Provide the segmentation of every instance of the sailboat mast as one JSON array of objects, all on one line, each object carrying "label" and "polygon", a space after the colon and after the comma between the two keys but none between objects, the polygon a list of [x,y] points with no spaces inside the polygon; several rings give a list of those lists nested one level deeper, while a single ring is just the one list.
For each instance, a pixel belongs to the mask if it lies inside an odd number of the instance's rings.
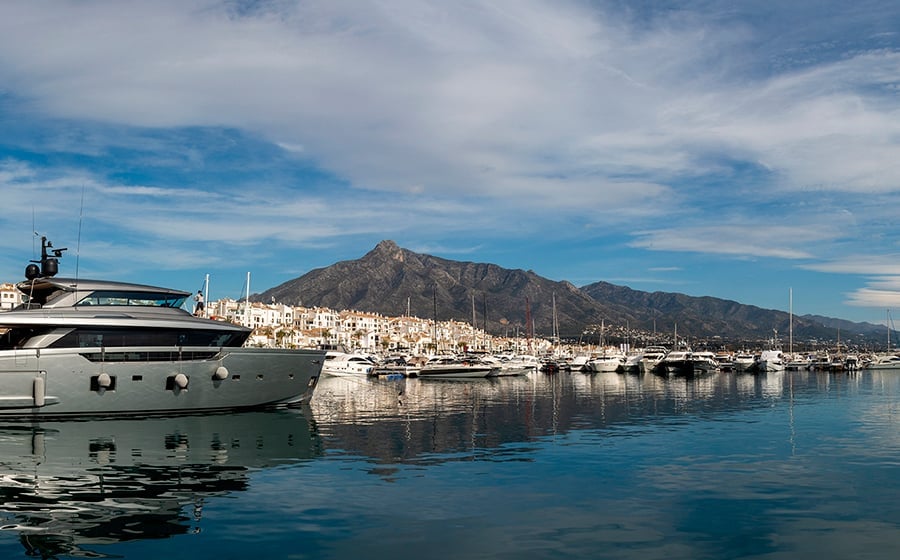
[{"label": "sailboat mast", "polygon": [[531,339],[533,334],[532,327],[531,311],[529,298],[526,296],[525,300],[526,306],[526,325],[525,325],[528,348],[529,352],[533,351],[532,350],[532,341]]},{"label": "sailboat mast", "polygon": [[477,336],[476,338],[477,332],[476,311],[475,308],[475,296],[473,292],[471,300],[472,304],[471,303],[472,311],[472,325],[473,341],[473,345],[477,350],[477,343],[476,345]]},{"label": "sailboat mast", "polygon": [[483,341],[482,345],[486,350],[491,351],[488,347],[489,341],[487,334],[487,312],[486,295],[483,291],[483,302],[482,311],[483,315],[482,326],[482,331]]},{"label": "sailboat mast", "polygon": [[552,327],[553,331],[552,335],[554,339],[554,343],[558,346],[559,342],[559,337],[558,318],[557,313],[555,295],[555,291],[552,295]]},{"label": "sailboat mast", "polygon": [[436,292],[436,287],[433,287],[433,339],[435,350],[435,354],[439,354],[439,350],[437,338],[437,315]]},{"label": "sailboat mast", "polygon": [[793,360],[793,335],[792,326],[793,322],[792,303],[792,287],[789,290],[789,352]]}]

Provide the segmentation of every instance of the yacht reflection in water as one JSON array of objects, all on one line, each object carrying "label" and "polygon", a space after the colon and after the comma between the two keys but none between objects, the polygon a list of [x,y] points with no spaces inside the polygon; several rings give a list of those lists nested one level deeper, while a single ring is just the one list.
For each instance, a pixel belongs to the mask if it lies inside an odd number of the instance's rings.
[{"label": "yacht reflection in water", "polygon": [[0,423],[0,530],[18,532],[27,555],[47,558],[62,555],[100,557],[104,556],[90,547],[131,540],[163,538],[198,531],[205,498],[248,490],[250,471],[288,464],[295,464],[321,455],[321,445],[302,409],[220,415],[122,419],[79,422]]}]

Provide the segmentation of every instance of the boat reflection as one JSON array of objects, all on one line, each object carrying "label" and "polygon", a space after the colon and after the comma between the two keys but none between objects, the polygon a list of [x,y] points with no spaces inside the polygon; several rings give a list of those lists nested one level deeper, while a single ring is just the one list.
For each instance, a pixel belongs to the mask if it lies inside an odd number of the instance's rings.
[{"label": "boat reflection", "polygon": [[674,419],[682,420],[730,410],[770,407],[772,400],[783,398],[786,383],[783,372],[754,375],[727,373],[690,377],[674,377],[612,373],[547,375],[539,372],[523,376],[451,381],[414,379],[330,378],[321,380],[310,406],[314,420],[328,447],[353,456],[367,456],[382,465],[477,459],[505,460],[515,446],[517,460],[527,460],[529,451],[546,437],[564,435],[579,430],[601,430],[601,436],[628,433],[627,427]]},{"label": "boat reflection", "polygon": [[46,558],[62,556],[104,557],[92,547],[130,540],[164,538],[198,531],[205,499],[248,490],[251,471],[287,464],[296,464],[322,455],[320,442],[307,418],[309,411],[302,409],[234,414],[156,418],[0,424],[0,530],[17,532],[27,555]]}]

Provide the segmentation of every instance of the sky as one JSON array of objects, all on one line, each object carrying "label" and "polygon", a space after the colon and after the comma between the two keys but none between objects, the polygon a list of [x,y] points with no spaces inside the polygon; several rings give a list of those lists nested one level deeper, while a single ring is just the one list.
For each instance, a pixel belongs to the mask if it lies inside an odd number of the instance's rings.
[{"label": "sky", "polygon": [[406,249],[454,260],[491,263],[582,286],[601,280],[641,290],[717,297],[771,309],[881,323],[900,302],[900,3],[890,1],[642,0],[270,0],[62,0],[43,2],[9,0],[0,4],[0,281],[19,282],[43,235],[66,250],[59,275],[137,282],[196,291],[209,283],[209,299],[240,298],[247,289],[256,294],[321,267],[361,257],[386,238]]}]

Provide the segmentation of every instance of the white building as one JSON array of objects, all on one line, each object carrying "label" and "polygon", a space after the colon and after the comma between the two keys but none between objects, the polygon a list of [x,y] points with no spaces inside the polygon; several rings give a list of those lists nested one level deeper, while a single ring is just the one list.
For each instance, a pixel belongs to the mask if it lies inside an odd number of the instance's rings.
[{"label": "white building", "polygon": [[18,290],[14,284],[8,283],[0,284],[0,310],[10,310],[23,302],[23,294]]}]

